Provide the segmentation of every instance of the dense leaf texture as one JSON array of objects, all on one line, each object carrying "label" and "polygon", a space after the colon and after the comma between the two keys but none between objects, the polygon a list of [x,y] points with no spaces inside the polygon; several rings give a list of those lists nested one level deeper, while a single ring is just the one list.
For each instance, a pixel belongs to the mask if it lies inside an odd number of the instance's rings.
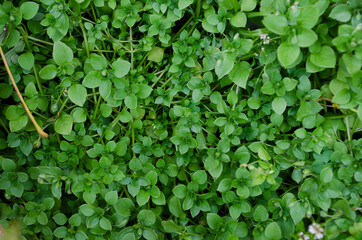
[{"label": "dense leaf texture", "polygon": [[[21,233],[23,239],[129,240],[146,239],[236,240],[241,239],[269,240],[316,239],[361,240],[362,126],[362,94],[361,1],[297,0],[166,0],[33,0],[11,1],[0,1],[0,23],[1,45],[10,70],[27,107],[34,117],[30,118],[11,82],[4,64],[0,68],[0,238],[13,239],[12,233]],[[33,120],[50,136],[45,139],[38,136]]]}]

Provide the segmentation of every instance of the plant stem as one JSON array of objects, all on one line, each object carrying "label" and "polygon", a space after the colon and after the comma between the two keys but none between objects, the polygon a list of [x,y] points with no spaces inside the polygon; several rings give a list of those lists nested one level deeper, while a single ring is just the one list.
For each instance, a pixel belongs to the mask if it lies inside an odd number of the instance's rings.
[{"label": "plant stem", "polygon": [[8,65],[4,54],[1,45],[0,47],[0,53],[6,69],[10,78],[14,88],[16,92],[28,115],[35,127],[39,135],[43,138],[47,138],[48,136],[48,134],[43,131],[37,123],[35,119],[27,106],[21,94],[13,77]]},{"label": "plant stem", "polygon": [[7,128],[5,124],[4,123],[0,117],[0,124],[5,130],[8,135],[10,132]]},{"label": "plant stem", "polygon": [[89,49],[87,37],[87,34],[85,30],[83,22],[78,23],[80,24],[81,29],[83,36],[85,46],[87,57],[89,57]]}]

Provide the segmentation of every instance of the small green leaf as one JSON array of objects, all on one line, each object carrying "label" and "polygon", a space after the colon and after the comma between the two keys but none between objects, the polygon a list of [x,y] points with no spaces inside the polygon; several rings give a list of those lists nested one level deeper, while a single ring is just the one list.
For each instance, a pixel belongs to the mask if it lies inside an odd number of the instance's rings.
[{"label": "small green leaf", "polygon": [[277,15],[270,15],[266,17],[265,17],[262,22],[269,30],[275,33],[280,35],[284,35],[286,34],[286,30],[285,30],[288,25],[288,22],[286,17],[285,16]]},{"label": "small green leaf", "polygon": [[16,132],[21,130],[27,125],[28,121],[28,116],[26,115],[22,115],[20,116],[16,119],[15,120],[11,120],[10,123],[9,122],[11,132]]},{"label": "small green leaf", "polygon": [[99,226],[103,229],[107,231],[110,231],[112,228],[111,222],[106,218],[104,217],[102,217],[99,222]]},{"label": "small green leaf", "polygon": [[224,53],[226,54],[223,54],[222,59],[218,59],[216,62],[215,70],[216,74],[218,77],[220,79],[226,75],[232,70],[234,66],[234,62],[235,58],[232,54],[228,53]]},{"label": "small green leaf", "polygon": [[282,238],[282,234],[281,230],[279,226],[276,222],[271,222],[273,223],[269,223],[265,229],[265,235],[268,239],[273,240],[278,240]]},{"label": "small green leaf", "polygon": [[195,0],[179,0],[178,3],[178,8],[181,10],[186,8],[191,5],[194,1]]},{"label": "small green leaf", "polygon": [[323,46],[318,53],[312,53],[310,59],[313,64],[320,67],[325,68],[334,68],[336,64],[336,57],[335,53],[331,47],[327,46]]},{"label": "small green leaf", "polygon": [[105,196],[105,201],[108,203],[106,204],[112,205],[116,204],[116,203],[118,199],[118,195],[117,191],[112,191],[108,192]]},{"label": "small green leaf", "polygon": [[37,221],[42,225],[47,225],[48,221],[48,217],[47,216],[44,212],[40,212],[37,217]]},{"label": "small green leaf", "polygon": [[140,222],[141,222],[146,226],[150,226],[154,224],[156,221],[156,216],[152,211],[148,210],[142,210],[138,213],[137,218]]},{"label": "small green leaf", "polygon": [[53,216],[53,219],[57,225],[63,225],[67,222],[68,218],[62,213],[57,213],[57,214]]},{"label": "small green leaf", "polygon": [[267,220],[269,216],[267,209],[262,205],[258,205],[260,206],[256,207],[254,212],[253,215],[254,220],[258,222],[263,221],[267,221]]},{"label": "small green leaf", "polygon": [[63,65],[67,63],[71,63],[73,59],[73,53],[70,47],[67,46],[67,45],[60,41],[56,41],[54,44],[53,49],[53,58],[55,62],[59,65]]},{"label": "small green leaf", "polygon": [[284,98],[282,97],[278,97],[274,99],[272,103],[272,107],[275,112],[280,115],[282,115],[284,112],[286,108],[287,104]]},{"label": "small green leaf", "polygon": [[71,101],[76,104],[82,107],[84,104],[86,100],[87,96],[87,92],[86,88],[82,85],[78,84],[75,84],[70,87],[68,91],[68,95]]},{"label": "small green leaf", "polygon": [[26,52],[28,53],[25,53],[19,56],[18,61],[19,65],[24,69],[27,70],[31,70],[33,68],[34,62],[34,57],[32,53],[30,52]]},{"label": "small green leaf", "polygon": [[149,51],[147,59],[150,61],[156,62],[157,63],[161,62],[164,56],[164,49],[159,47],[156,47],[156,46],[152,48],[151,51]]},{"label": "small green leaf", "polygon": [[0,157],[2,169],[5,171],[11,171],[15,169],[16,167],[16,165],[14,161],[10,159],[6,158]]},{"label": "small green leaf", "polygon": [[131,94],[132,95],[127,95],[124,101],[126,106],[130,109],[136,109],[137,107],[137,97],[135,95]]},{"label": "small green leaf", "polygon": [[293,65],[296,60],[297,60],[300,53],[300,49],[298,45],[296,45],[288,44],[287,42],[283,42],[278,48],[277,51],[278,59],[282,66],[288,68],[288,67]]},{"label": "small green leaf", "polygon": [[131,63],[127,61],[119,59],[112,63],[112,69],[114,74],[117,78],[121,78],[127,75],[130,70],[131,66]]},{"label": "small green leaf", "polygon": [[296,226],[303,218],[304,218],[306,213],[307,213],[307,209],[299,202],[296,202],[290,209],[290,213],[293,221]]},{"label": "small green leaf", "polygon": [[171,220],[166,220],[168,221],[162,221],[161,223],[163,228],[165,232],[170,233],[176,233],[180,232],[184,230],[184,226],[176,224],[175,222]]},{"label": "small green leaf", "polygon": [[308,47],[312,45],[318,40],[318,36],[314,31],[307,28],[301,27],[298,29],[297,36],[296,34],[298,45],[301,47]]},{"label": "small green leaf", "polygon": [[335,6],[330,13],[329,16],[331,18],[341,22],[348,22],[350,19],[352,15],[351,12],[351,7],[345,4],[339,4]]},{"label": "small green leaf", "polygon": [[20,7],[21,13],[22,11],[23,17],[24,19],[29,20],[33,18],[37,13],[39,8],[39,4],[38,4],[34,2],[23,2]]},{"label": "small green leaf", "polygon": [[203,184],[206,183],[207,179],[207,175],[205,171],[203,170],[199,170],[197,171],[192,175],[192,179],[199,184]]},{"label": "small green leaf", "polygon": [[55,78],[56,74],[57,76],[58,71],[57,67],[53,64],[49,64],[44,67],[39,71],[39,75],[42,79],[49,80]]},{"label": "small green leaf", "polygon": [[257,0],[242,0],[241,3],[241,9],[239,10],[248,12],[254,10],[257,4]]},{"label": "small green leaf", "polygon": [[245,13],[240,11],[240,12],[237,13],[230,18],[230,21],[231,25],[237,28],[241,28],[246,26],[247,18]]},{"label": "small green leaf", "polygon": [[73,118],[72,116],[65,113],[63,113],[56,121],[54,127],[55,131],[59,134],[65,135],[69,135],[71,132],[73,125]]},{"label": "small green leaf", "polygon": [[339,104],[343,105],[341,104],[346,104],[350,101],[351,97],[351,93],[349,89],[344,88],[342,89],[336,93],[332,100],[333,103]]},{"label": "small green leaf", "polygon": [[95,88],[100,86],[102,82],[102,80],[98,73],[98,71],[90,71],[85,77],[83,80],[82,85],[83,85],[88,88]]},{"label": "small green leaf", "polygon": [[330,183],[328,182],[332,181],[333,177],[333,172],[332,168],[328,166],[328,167],[323,168],[321,172],[320,173],[320,178],[321,182],[326,183]]},{"label": "small green leaf", "polygon": [[235,64],[229,75],[230,80],[237,85],[242,88],[246,89],[246,87],[247,81],[251,72],[251,67],[249,63],[244,61],[243,61]]},{"label": "small green leaf", "polygon": [[214,213],[208,213],[206,218],[207,220],[207,222],[210,228],[214,230],[219,230],[217,229],[223,225],[223,220],[218,214]]}]

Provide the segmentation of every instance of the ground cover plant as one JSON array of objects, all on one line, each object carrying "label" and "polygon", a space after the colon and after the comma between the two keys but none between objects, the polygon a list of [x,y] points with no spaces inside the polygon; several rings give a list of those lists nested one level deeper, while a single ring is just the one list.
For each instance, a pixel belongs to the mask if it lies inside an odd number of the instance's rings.
[{"label": "ground cover plant", "polygon": [[[362,181],[362,139],[362,91],[361,70],[362,46],[361,1],[355,0],[137,0],[35,0],[31,1],[0,1],[1,46],[10,70],[0,65],[0,238],[11,239],[21,227],[22,239],[75,239],[79,240],[124,239],[271,239],[362,239],[361,203]],[[38,134],[9,78],[9,70],[27,106],[44,132]]]}]

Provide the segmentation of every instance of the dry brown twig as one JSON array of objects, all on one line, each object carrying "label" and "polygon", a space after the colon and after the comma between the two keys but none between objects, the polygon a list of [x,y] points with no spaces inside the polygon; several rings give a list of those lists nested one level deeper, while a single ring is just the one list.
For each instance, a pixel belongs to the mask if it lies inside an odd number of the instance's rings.
[{"label": "dry brown twig", "polygon": [[[43,131],[36,121],[26,104],[20,92],[14,79],[10,70],[4,54],[0,43],[0,51],[1,57],[4,63],[4,65],[11,80],[13,86],[24,108],[27,114],[31,120],[37,131],[42,138],[47,138],[48,136],[48,134]],[[7,28],[5,28],[2,34],[0,35],[5,35],[6,29]],[[0,42],[1,44],[1,40],[0,38]]]}]

